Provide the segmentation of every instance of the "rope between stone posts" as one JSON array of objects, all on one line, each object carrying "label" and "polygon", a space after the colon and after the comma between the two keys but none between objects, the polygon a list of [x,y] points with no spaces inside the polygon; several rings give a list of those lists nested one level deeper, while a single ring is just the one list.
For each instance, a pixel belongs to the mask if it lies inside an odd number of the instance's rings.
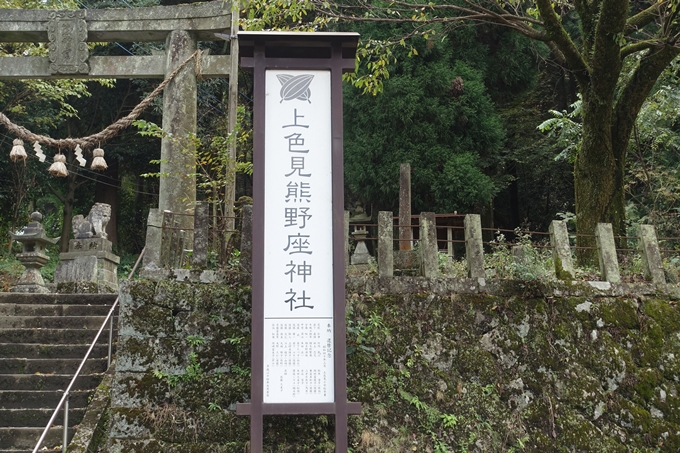
[{"label": "rope between stone posts", "polygon": [[[36,142],[50,147],[59,148],[74,149],[78,144],[82,147],[89,147],[98,146],[99,143],[107,141],[132,124],[149,105],[153,100],[167,85],[192,59],[197,58],[200,62],[201,56],[201,50],[196,50],[192,55],[185,60],[157,87],[126,116],[118,120],[101,131],[95,134],[81,138],[77,138],[55,139],[34,133],[23,127],[12,122],[0,111],[0,124],[4,125],[9,131],[19,138],[31,143]],[[195,71],[201,71],[200,63],[196,62]],[[196,75],[200,78],[200,73]]]}]

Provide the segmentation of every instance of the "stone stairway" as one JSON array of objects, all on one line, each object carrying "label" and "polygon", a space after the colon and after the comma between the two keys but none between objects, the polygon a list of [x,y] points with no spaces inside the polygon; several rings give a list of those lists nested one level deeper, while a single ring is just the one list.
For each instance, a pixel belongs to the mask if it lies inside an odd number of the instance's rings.
[{"label": "stone stairway", "polygon": [[[116,294],[30,294],[0,293],[0,452],[24,453],[32,451],[80,363],[116,298]],[[83,416],[90,397],[101,380],[107,367],[108,341],[108,328],[101,336],[72,391],[69,401],[69,427],[78,426]],[[63,430],[63,408],[42,445],[51,451],[62,444]],[[69,439],[73,437],[75,430],[70,428]]]}]

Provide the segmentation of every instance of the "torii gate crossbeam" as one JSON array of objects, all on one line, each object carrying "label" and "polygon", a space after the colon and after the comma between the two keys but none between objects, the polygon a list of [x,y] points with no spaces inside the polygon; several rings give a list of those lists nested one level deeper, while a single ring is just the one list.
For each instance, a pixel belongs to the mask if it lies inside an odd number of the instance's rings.
[{"label": "torii gate crossbeam", "polygon": [[[232,4],[220,0],[196,5],[164,6],[124,9],[50,10],[0,10],[0,42],[49,42],[49,55],[45,57],[0,57],[0,79],[62,78],[79,79],[108,78],[165,78],[196,50],[198,41],[217,41],[230,34],[237,25],[232,14]],[[175,139],[163,138],[161,146],[161,175],[159,194],[159,212],[166,210],[181,212],[191,209],[196,198],[196,184],[193,176],[194,160],[192,142],[183,138],[196,133],[196,76],[193,65],[186,65],[165,88],[163,96],[163,131]],[[165,42],[165,50],[150,56],[89,56],[87,42]],[[201,59],[201,77],[228,77],[237,70],[237,58],[232,59],[230,55],[203,55]],[[229,99],[229,111],[235,115],[236,91],[231,87]],[[233,206],[233,198],[226,206]],[[230,126],[235,120],[230,118]]]}]

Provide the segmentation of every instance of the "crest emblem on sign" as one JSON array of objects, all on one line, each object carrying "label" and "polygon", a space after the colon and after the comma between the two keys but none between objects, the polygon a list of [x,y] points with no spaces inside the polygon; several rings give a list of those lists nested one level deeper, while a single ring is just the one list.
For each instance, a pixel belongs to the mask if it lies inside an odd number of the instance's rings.
[{"label": "crest emblem on sign", "polygon": [[277,77],[282,86],[280,92],[281,98],[281,102],[295,99],[305,101],[311,103],[311,92],[309,87],[314,76],[315,75],[305,74],[294,76],[287,74],[278,74]]}]

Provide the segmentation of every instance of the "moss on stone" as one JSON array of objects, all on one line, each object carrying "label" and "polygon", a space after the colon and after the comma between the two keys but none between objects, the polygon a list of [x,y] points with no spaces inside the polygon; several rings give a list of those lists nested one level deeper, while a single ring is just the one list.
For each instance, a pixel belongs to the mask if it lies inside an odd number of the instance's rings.
[{"label": "moss on stone", "polygon": [[[349,293],[347,298],[348,398],[364,402],[364,414],[350,417],[350,447],[357,453],[420,451],[527,452],[580,452],[677,451],[680,434],[677,383],[680,372],[680,323],[667,300],[649,299],[639,308],[632,297],[606,298],[591,294],[581,297],[535,297],[514,296],[409,294]],[[234,415],[233,404],[248,401],[250,390],[250,288],[242,284],[212,285],[165,282],[135,289],[133,306],[128,339],[120,343],[146,372],[120,373],[113,388],[119,405],[112,410],[112,425],[121,420],[142,420],[147,433],[144,438],[110,438],[111,453],[184,452],[243,452],[249,437],[248,418]],[[333,417],[265,417],[265,452],[333,452]],[[199,428],[180,430],[161,415],[174,411],[175,420],[190,420]],[[192,377],[172,383],[166,373],[187,376],[192,363],[200,368]],[[166,375],[153,373],[155,365],[162,366]],[[189,345],[188,336],[203,339]],[[138,333],[141,340],[130,341]]]},{"label": "moss on stone", "polygon": [[606,325],[613,326],[625,329],[639,329],[640,326],[638,318],[637,304],[626,298],[603,298],[597,306],[601,318]]},{"label": "moss on stone", "polygon": [[634,386],[635,392],[647,402],[650,402],[655,395],[656,390],[661,382],[662,377],[658,370],[649,368],[638,371],[636,375],[636,383]]},{"label": "moss on stone", "polygon": [[141,335],[155,337],[170,336],[174,334],[175,328],[172,309],[167,307],[152,304],[148,304],[130,308],[123,320],[133,329]]},{"label": "moss on stone", "polygon": [[665,334],[675,333],[680,323],[680,312],[678,311],[677,304],[671,304],[669,300],[651,299],[645,301],[643,305],[643,312],[658,324]]},{"label": "moss on stone", "polygon": [[154,298],[156,290],[156,283],[150,280],[140,279],[141,280],[136,280],[130,285],[129,289],[129,293],[132,298],[136,303],[141,305],[148,304],[152,302]]},{"label": "moss on stone", "polygon": [[633,352],[636,360],[641,367],[656,367],[659,361],[664,343],[664,334],[659,325],[651,320],[641,331]]}]

